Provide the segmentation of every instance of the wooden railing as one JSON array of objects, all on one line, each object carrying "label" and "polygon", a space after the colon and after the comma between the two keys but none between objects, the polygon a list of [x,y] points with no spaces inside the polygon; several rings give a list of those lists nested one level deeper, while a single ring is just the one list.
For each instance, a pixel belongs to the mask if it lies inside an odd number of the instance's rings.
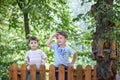
[{"label": "wooden railing", "polygon": [[64,66],[60,65],[58,70],[55,70],[55,67],[52,63],[49,67],[49,70],[46,70],[46,67],[43,65],[42,64],[39,71],[37,69],[36,71],[36,66],[34,65],[33,64],[28,72],[26,64],[24,64],[20,67],[22,68],[17,68],[19,67],[15,64],[14,64],[10,66],[9,71],[9,80],[27,80],[27,73],[30,72],[30,76],[31,80],[36,80],[36,72],[39,72],[40,73],[40,80],[55,80],[55,72],[58,72],[59,74],[59,80],[64,80],[65,72],[68,72],[68,80],[97,80],[96,75],[96,65],[93,70],[92,67],[89,65],[88,64],[84,70],[81,65],[77,65],[76,69],[70,68],[67,69],[69,70],[65,70]]}]

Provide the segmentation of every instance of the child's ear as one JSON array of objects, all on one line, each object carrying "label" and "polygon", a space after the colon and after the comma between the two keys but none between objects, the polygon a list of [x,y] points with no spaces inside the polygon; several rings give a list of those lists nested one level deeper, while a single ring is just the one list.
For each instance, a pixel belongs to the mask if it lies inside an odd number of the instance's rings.
[{"label": "child's ear", "polygon": [[65,38],[65,43],[67,40],[67,38]]}]

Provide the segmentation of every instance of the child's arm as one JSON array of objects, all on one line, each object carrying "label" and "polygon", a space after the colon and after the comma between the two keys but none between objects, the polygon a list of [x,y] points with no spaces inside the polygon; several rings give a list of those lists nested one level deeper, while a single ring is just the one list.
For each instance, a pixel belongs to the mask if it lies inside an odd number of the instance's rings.
[{"label": "child's arm", "polygon": [[70,64],[69,65],[70,67],[74,67],[73,66],[76,60],[77,56],[76,52],[73,56],[73,58]]},{"label": "child's arm", "polygon": [[46,61],[47,63],[48,58],[47,57],[43,60],[42,65],[45,65]]},{"label": "child's arm", "polygon": [[51,42],[53,38],[57,36],[59,34],[57,33],[56,33],[51,36],[49,38],[46,43],[47,46],[51,48],[52,46]]},{"label": "child's arm", "polygon": [[26,55],[25,59],[25,63],[28,65],[30,65],[29,61],[30,61],[29,57]]}]

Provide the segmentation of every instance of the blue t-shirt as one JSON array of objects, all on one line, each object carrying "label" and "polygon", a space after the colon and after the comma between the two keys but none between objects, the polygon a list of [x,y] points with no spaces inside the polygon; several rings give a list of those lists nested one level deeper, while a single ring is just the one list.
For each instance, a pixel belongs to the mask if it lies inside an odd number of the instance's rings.
[{"label": "blue t-shirt", "polygon": [[63,48],[62,47],[61,49],[57,43],[53,44],[52,43],[52,48],[54,51],[55,60],[54,58],[55,66],[56,67],[57,67],[61,64],[66,65],[64,66],[68,66],[70,62],[69,61],[69,56],[70,54],[74,55],[75,51],[70,47],[67,45]]}]

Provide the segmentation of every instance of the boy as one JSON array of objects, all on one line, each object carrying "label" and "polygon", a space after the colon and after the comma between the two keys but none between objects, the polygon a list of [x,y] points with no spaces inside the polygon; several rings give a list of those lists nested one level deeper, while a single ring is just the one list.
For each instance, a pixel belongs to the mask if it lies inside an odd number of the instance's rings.
[{"label": "boy", "polygon": [[[68,36],[64,31],[59,31],[61,32],[58,32],[54,34],[47,40],[46,45],[52,49],[54,50],[55,60],[55,66],[57,71],[58,68],[60,64],[61,66],[61,64],[65,66],[65,70],[66,69],[69,67],[67,66],[72,67],[73,67],[74,63],[75,63],[76,57],[77,56],[75,51],[70,47],[66,44],[66,43]],[[56,36],[57,43],[53,44],[51,42],[53,38],[55,38]],[[73,58],[71,62],[69,62],[69,55],[72,54],[73,56]],[[65,73],[65,80],[69,80],[67,78],[67,73]],[[58,73],[56,73],[56,80],[58,80]]]},{"label": "boy", "polygon": [[[38,71],[40,67],[40,65],[45,65],[46,61],[47,61],[47,57],[43,51],[37,48],[38,46],[38,39],[37,38],[33,36],[34,37],[30,37],[29,40],[29,45],[31,49],[32,50],[27,51],[27,53],[25,59],[25,60],[28,65],[27,69],[28,68],[29,71],[30,69],[30,65],[31,65],[35,64],[37,68]],[[36,76],[36,80],[40,80],[39,77],[39,72],[37,72]],[[28,79],[26,80],[30,80],[30,73],[28,73]]]}]

